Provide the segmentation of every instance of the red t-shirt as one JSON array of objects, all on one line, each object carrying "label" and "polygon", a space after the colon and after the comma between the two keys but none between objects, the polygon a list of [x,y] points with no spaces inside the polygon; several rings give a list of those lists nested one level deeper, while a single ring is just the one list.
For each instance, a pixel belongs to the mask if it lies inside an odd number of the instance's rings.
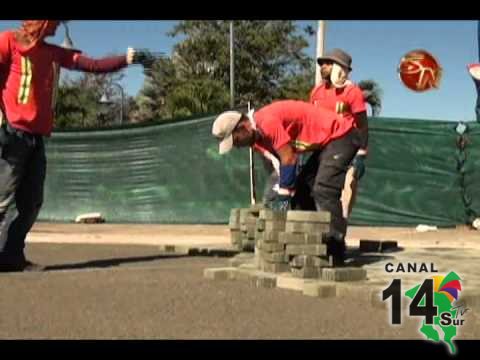
[{"label": "red t-shirt", "polygon": [[254,113],[254,117],[256,124],[262,135],[261,139],[257,140],[257,147],[264,148],[273,153],[277,151],[288,143],[292,145],[297,152],[312,151],[321,148],[331,141],[344,135],[351,130],[353,122],[353,116],[350,114],[339,115],[332,111],[317,107],[306,102],[293,100],[285,100],[275,102],[260,109]]},{"label": "red t-shirt", "polygon": [[[326,88],[325,84],[321,84],[313,89],[310,95],[310,102],[316,106],[337,112],[339,114],[345,114],[347,113],[354,114],[366,111],[366,107],[364,97],[361,89],[356,84],[350,84],[342,88],[336,88],[334,87]],[[356,123],[353,127],[357,127]]]},{"label": "red t-shirt", "polygon": [[0,107],[13,127],[33,134],[44,135],[50,135],[53,124],[55,99],[53,95],[57,80],[59,66],[70,69],[75,66],[75,57],[78,56],[78,52],[42,42],[30,49],[26,50],[17,42],[13,31],[0,32],[0,77],[1,96]]}]

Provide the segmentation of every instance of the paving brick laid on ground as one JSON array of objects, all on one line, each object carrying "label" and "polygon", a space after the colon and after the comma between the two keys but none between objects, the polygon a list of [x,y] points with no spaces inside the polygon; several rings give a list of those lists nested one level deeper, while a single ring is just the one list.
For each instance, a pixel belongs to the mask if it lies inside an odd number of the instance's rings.
[{"label": "paving brick laid on ground", "polygon": [[359,250],[362,252],[382,252],[394,250],[398,249],[398,245],[397,241],[391,241],[371,240],[360,240],[359,246]]},{"label": "paving brick laid on ground", "polygon": [[322,279],[326,281],[358,281],[366,279],[366,270],[361,268],[347,267],[343,268],[322,268]]},{"label": "paving brick laid on ground", "polygon": [[[232,243],[237,243],[241,237],[241,249],[249,251],[251,246],[254,252],[253,256],[247,257],[242,253],[229,261],[229,265],[236,266],[235,271],[230,268],[219,270],[218,275],[213,273],[206,273],[205,276],[216,276],[220,279],[232,278],[246,281],[258,287],[275,287],[305,292],[307,296],[326,297],[336,296],[335,282],[358,281],[366,279],[366,270],[359,268],[332,268],[329,260],[327,244],[325,242],[326,234],[329,230],[331,217],[329,212],[292,211],[282,212],[255,207],[246,209],[233,209],[230,218]],[[380,241],[374,249],[380,249]],[[385,247],[390,247],[394,244],[387,243]],[[250,246],[246,246],[246,240]]]}]

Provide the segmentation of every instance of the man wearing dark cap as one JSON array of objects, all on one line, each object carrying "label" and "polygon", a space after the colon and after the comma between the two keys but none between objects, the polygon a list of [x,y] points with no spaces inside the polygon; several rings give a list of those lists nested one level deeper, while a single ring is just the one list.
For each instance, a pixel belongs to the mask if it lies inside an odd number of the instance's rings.
[{"label": "man wearing dark cap", "polygon": [[[348,169],[353,166],[356,180],[360,179],[364,173],[364,161],[367,154],[368,134],[367,116],[365,102],[362,90],[347,78],[352,69],[352,60],[350,55],[340,49],[334,49],[316,60],[321,67],[322,82],[311,91],[310,102],[318,108],[326,109],[337,113],[340,121],[351,123],[351,131],[348,138],[341,138],[333,141],[313,154],[302,168],[297,180],[297,192],[292,204],[296,209],[309,210],[317,209],[330,211],[335,219],[336,236],[344,238],[346,234],[347,223],[340,199],[342,194]],[[315,185],[318,193],[315,200],[312,196],[312,189]]]}]

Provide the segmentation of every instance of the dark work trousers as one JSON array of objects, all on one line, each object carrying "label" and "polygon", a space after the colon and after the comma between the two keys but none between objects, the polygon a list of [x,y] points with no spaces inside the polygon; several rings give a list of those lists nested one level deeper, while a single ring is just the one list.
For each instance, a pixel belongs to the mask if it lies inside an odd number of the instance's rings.
[{"label": "dark work trousers", "polygon": [[347,223],[343,216],[341,200],[341,195],[344,185],[346,174],[353,158],[360,147],[359,134],[358,129],[352,129],[349,133],[331,142],[320,150],[314,152],[300,171],[296,181],[296,193],[292,201],[292,208],[298,210],[317,211],[327,211],[331,213],[332,218],[330,230],[343,238],[346,235]]},{"label": "dark work trousers", "polygon": [[16,263],[25,261],[24,249],[26,236],[35,222],[43,202],[43,193],[46,170],[46,159],[43,138],[13,129],[9,126],[4,124],[0,129],[0,262],[5,264]]}]

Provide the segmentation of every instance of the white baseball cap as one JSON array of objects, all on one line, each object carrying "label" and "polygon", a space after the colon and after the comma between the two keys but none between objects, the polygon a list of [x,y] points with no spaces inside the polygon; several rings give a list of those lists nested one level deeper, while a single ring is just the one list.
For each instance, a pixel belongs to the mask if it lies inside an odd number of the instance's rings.
[{"label": "white baseball cap", "polygon": [[226,111],[217,117],[213,124],[212,129],[212,133],[216,138],[221,140],[219,146],[219,153],[224,154],[228,152],[232,149],[233,145],[233,137],[232,133],[242,117],[242,113],[235,111]]},{"label": "white baseball cap", "polygon": [[480,80],[480,64],[469,64],[467,67],[470,74],[472,78],[476,80]]}]

